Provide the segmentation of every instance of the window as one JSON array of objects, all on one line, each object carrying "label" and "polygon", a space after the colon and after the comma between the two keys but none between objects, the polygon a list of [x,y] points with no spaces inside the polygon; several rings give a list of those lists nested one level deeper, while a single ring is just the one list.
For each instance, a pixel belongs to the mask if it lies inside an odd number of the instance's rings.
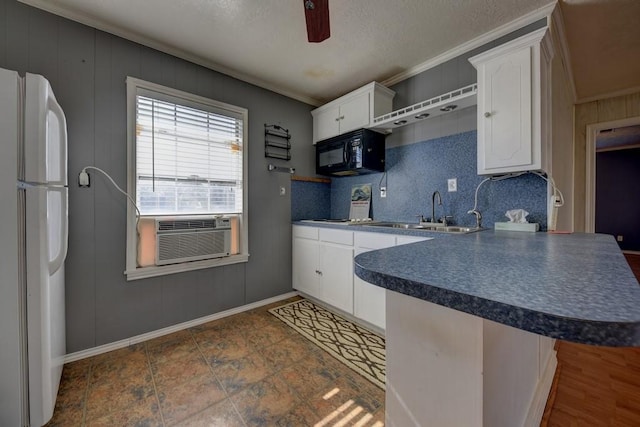
[{"label": "window", "polygon": [[147,277],[247,260],[246,187],[246,142],[247,110],[180,91],[129,77],[127,83],[129,136],[128,141],[128,192],[135,198],[142,220],[164,216],[222,215],[237,219],[234,223],[239,229],[234,234],[237,240],[238,253],[229,257],[156,267],[139,267],[138,254],[141,236],[134,208],[129,207],[127,259],[127,279]]}]

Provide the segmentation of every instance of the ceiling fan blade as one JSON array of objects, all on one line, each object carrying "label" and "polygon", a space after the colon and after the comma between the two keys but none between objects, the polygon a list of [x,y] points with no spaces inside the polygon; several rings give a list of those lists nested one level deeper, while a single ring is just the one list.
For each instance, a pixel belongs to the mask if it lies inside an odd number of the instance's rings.
[{"label": "ceiling fan blade", "polygon": [[325,40],[330,37],[329,10],[328,0],[303,0],[305,8],[305,15],[308,39],[309,42],[317,43]]}]

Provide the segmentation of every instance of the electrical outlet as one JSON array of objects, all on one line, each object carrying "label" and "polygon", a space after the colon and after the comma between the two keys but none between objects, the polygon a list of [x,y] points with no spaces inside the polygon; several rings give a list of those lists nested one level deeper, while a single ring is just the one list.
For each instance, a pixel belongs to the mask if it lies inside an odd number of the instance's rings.
[{"label": "electrical outlet", "polygon": [[87,188],[90,187],[90,179],[89,174],[85,171],[84,170],[79,174],[78,179],[78,185],[83,188]]},{"label": "electrical outlet", "polygon": [[617,235],[616,240],[619,242],[623,242],[623,235]]},{"label": "electrical outlet", "polygon": [[283,186],[281,186],[279,190],[280,197],[281,196],[285,196],[286,194],[286,188]]},{"label": "electrical outlet", "polygon": [[387,194],[387,190],[386,187],[380,187],[380,197],[382,198],[386,198]]},{"label": "electrical outlet", "polygon": [[452,178],[447,180],[448,188],[448,192],[456,192],[457,190],[457,178]]}]

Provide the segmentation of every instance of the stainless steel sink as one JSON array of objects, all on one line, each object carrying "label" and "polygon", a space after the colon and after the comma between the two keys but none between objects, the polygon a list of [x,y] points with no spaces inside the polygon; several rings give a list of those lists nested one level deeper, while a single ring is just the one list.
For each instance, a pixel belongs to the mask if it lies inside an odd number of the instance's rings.
[{"label": "stainless steel sink", "polygon": [[391,228],[402,229],[419,230],[437,232],[457,234],[465,234],[480,231],[483,229],[481,228],[471,227],[435,225],[429,225],[406,223],[384,222],[378,223],[366,224],[365,227],[376,227]]},{"label": "stainless steel sink", "polygon": [[418,224],[398,223],[385,222],[383,223],[379,223],[365,224],[365,226],[372,227],[398,228],[401,229],[423,229],[432,230],[437,227],[426,226]]},{"label": "stainless steel sink", "polygon": [[484,228],[472,227],[452,226],[446,226],[448,227],[444,227],[443,226],[444,230],[440,230],[448,233],[460,233],[462,234],[471,233],[484,230],[482,229]]}]

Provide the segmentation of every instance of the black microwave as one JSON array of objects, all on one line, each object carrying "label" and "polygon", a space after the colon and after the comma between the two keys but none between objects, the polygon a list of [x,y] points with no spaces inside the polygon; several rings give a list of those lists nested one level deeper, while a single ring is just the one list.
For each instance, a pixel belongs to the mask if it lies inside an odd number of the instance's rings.
[{"label": "black microwave", "polygon": [[334,176],[347,176],[378,172],[383,172],[385,168],[385,135],[368,129],[360,129],[317,142],[316,147],[316,174]]}]

